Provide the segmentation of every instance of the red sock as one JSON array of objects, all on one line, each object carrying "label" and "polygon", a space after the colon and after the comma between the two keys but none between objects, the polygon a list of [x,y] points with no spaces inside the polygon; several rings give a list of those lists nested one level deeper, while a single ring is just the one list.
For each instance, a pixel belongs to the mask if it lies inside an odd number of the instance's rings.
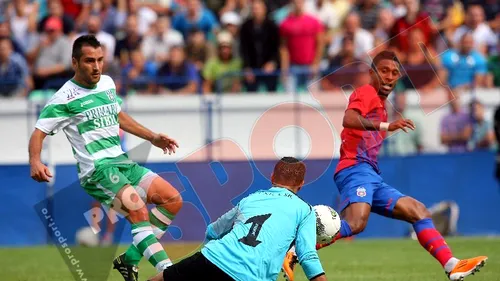
[{"label": "red sock", "polygon": [[[443,267],[453,256],[451,251],[446,242],[440,233],[435,229],[433,224],[430,219],[425,219],[429,221],[422,220],[414,224],[418,239],[421,245],[435,258],[440,262]],[[421,223],[416,227],[415,225]]]},{"label": "red sock", "polygon": [[322,244],[318,243],[316,245],[316,250],[318,250],[322,248],[326,247],[332,244],[336,241],[342,238],[343,238],[340,232],[330,241],[330,242]]}]

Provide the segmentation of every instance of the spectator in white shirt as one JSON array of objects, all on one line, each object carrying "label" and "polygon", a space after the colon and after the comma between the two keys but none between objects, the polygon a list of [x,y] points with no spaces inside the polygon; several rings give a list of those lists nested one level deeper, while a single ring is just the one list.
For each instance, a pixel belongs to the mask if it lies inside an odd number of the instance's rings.
[{"label": "spectator in white shirt", "polygon": [[36,26],[38,7],[38,3],[30,3],[26,0],[15,0],[7,11],[8,15],[10,19],[10,26],[14,37],[22,46],[24,50],[30,50],[31,45],[33,45],[37,38],[36,30]]},{"label": "spectator in white shirt", "polygon": [[[118,10],[117,17],[125,17],[127,20],[125,20],[124,25],[120,28],[126,29],[127,25],[128,18],[133,14],[136,18],[137,31],[141,36],[145,34],[150,31],[151,26],[155,23],[158,18],[157,13],[142,1],[138,1],[134,0],[135,1],[127,1],[127,9],[120,9],[120,6],[118,6]],[[120,2],[118,0],[118,5]]]},{"label": "spectator in white shirt", "polygon": [[[116,40],[114,36],[102,30],[101,29],[101,20],[99,16],[94,14],[89,17],[87,24],[87,29],[88,33],[94,35],[102,44],[106,46],[106,50],[105,59],[108,60],[113,60],[116,43]],[[84,34],[80,34],[73,39],[77,40],[75,39]]]},{"label": "spectator in white shirt", "polygon": [[335,57],[341,50],[342,42],[345,36],[350,36],[354,38],[355,58],[363,60],[368,58],[368,52],[374,48],[374,37],[371,33],[364,29],[360,28],[360,18],[358,14],[353,12],[347,15],[344,22],[342,32],[337,36],[333,40],[328,50],[328,56],[331,58]]},{"label": "spectator in white shirt", "polygon": [[324,25],[325,32],[325,36],[328,36],[327,40],[331,39],[334,31],[340,27],[340,23],[341,19],[336,10],[332,0],[311,0],[305,2],[305,11],[310,14],[316,16],[319,21]]},{"label": "spectator in white shirt", "polygon": [[241,56],[240,55],[240,40],[239,33],[241,22],[241,18],[239,14],[235,12],[231,11],[223,14],[220,19],[221,25],[224,31],[225,30],[229,31],[233,37],[234,41],[233,42],[233,55],[237,57]]},{"label": "spectator in white shirt", "polygon": [[471,31],[474,39],[474,48],[479,52],[484,55],[488,55],[488,48],[496,45],[498,41],[496,34],[494,33],[485,21],[485,17],[483,8],[479,5],[472,5],[468,7],[467,12],[465,24],[458,28],[455,32],[453,36],[453,45],[458,46],[463,35],[470,31]]},{"label": "spectator in white shirt", "polygon": [[169,49],[173,46],[183,45],[184,43],[183,37],[181,33],[176,30],[171,28],[171,24],[169,18],[165,16],[161,16],[156,22],[153,26],[153,32],[149,35],[145,35],[142,46],[142,51],[146,60],[150,61],[154,61],[160,65],[164,63],[168,60]]}]

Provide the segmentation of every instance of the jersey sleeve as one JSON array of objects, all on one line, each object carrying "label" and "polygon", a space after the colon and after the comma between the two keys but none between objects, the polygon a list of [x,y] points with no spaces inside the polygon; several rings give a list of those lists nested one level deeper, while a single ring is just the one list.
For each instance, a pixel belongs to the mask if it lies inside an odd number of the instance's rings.
[{"label": "jersey sleeve", "polygon": [[240,212],[238,205],[217,219],[216,221],[210,224],[207,228],[206,235],[206,239],[209,240],[219,239],[228,233],[232,228],[236,219]]},{"label": "jersey sleeve", "polygon": [[302,267],[306,276],[310,280],[320,275],[325,274],[323,269],[316,250],[316,218],[314,212],[312,208],[308,214],[299,225],[297,233],[296,242],[295,246],[298,260]]},{"label": "jersey sleeve", "polygon": [[36,128],[49,135],[53,135],[57,133],[69,124],[70,120],[70,113],[66,104],[61,96],[55,94],[47,103],[42,110],[35,126]]},{"label": "jersey sleeve", "polygon": [[360,93],[357,89],[351,95],[349,98],[349,102],[347,110],[348,109],[353,109],[357,111],[363,116],[369,112],[370,112],[371,102],[371,98],[367,95],[363,95],[361,91]]}]

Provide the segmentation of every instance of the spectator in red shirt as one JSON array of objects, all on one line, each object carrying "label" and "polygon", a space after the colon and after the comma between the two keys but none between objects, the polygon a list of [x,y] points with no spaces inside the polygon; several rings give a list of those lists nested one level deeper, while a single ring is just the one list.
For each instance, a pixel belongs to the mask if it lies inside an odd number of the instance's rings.
[{"label": "spectator in red shirt", "polygon": [[[281,44],[280,48],[281,68],[285,76],[289,72],[302,72],[286,78],[286,83],[287,91],[294,92],[297,86],[301,87],[306,86],[307,82],[310,77],[309,73],[305,73],[302,71],[310,71],[313,76],[319,72],[319,66],[323,48],[323,25],[314,17],[304,13],[304,0],[293,0],[293,11],[287,17],[280,26]],[[297,83],[295,80],[295,75],[297,78]]]},{"label": "spectator in red shirt", "polygon": [[88,18],[90,14],[91,8],[90,3],[91,5],[91,0],[61,0],[62,6],[63,6],[64,14],[68,15],[75,20],[75,26],[78,31],[85,25]]},{"label": "spectator in red shirt", "polygon": [[407,12],[405,16],[397,19],[391,31],[390,38],[392,38],[391,42],[391,46],[396,48],[399,53],[406,53],[409,49],[409,40],[408,42],[410,28],[418,28],[423,32],[424,40],[423,44],[427,45],[432,42],[432,40],[437,30],[432,25],[432,20],[426,12],[420,10],[420,5],[418,0],[405,0],[404,2]]}]

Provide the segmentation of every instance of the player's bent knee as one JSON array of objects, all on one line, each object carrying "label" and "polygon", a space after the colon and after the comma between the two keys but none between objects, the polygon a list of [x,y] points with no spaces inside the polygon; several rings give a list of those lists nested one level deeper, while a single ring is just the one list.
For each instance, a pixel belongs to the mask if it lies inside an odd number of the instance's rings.
[{"label": "player's bent knee", "polygon": [[143,206],[145,207],[135,210],[133,210],[129,211],[129,215],[128,218],[131,223],[136,223],[146,221],[150,220],[149,219],[149,215],[148,210],[146,206]]},{"label": "player's bent knee", "polygon": [[183,200],[181,195],[177,192],[177,195],[175,195],[167,200],[167,202],[160,205],[162,206],[170,212],[174,214],[177,214],[182,208],[183,204]]},{"label": "player's bent knee", "polygon": [[142,199],[135,189],[130,185],[125,185],[117,194],[113,201],[112,205],[113,209],[127,216],[131,211],[138,210],[145,207],[146,203]]},{"label": "player's bent knee", "polygon": [[183,199],[180,193],[176,190],[173,192],[172,193],[171,191],[170,198],[166,201],[175,203],[177,204],[181,204],[182,206],[183,200]]},{"label": "player's bent knee", "polygon": [[424,204],[416,200],[414,200],[411,210],[410,214],[410,223],[414,223],[421,220],[428,218],[431,218],[431,214],[425,206]]},{"label": "player's bent knee", "polygon": [[417,210],[417,219],[420,220],[433,217],[432,216],[432,215],[428,209],[427,209],[423,203],[419,202],[418,203],[416,208]]},{"label": "player's bent knee", "polygon": [[179,212],[183,205],[183,200],[181,194],[171,184],[160,177],[157,177],[153,182],[151,186],[148,191],[148,201],[158,206],[162,206],[171,213],[175,215]]},{"label": "player's bent knee", "polygon": [[148,198],[154,203],[158,205],[169,202],[169,201],[176,202],[182,202],[182,198],[178,190],[169,183],[162,178],[158,177],[153,180],[151,185],[148,189]]}]

